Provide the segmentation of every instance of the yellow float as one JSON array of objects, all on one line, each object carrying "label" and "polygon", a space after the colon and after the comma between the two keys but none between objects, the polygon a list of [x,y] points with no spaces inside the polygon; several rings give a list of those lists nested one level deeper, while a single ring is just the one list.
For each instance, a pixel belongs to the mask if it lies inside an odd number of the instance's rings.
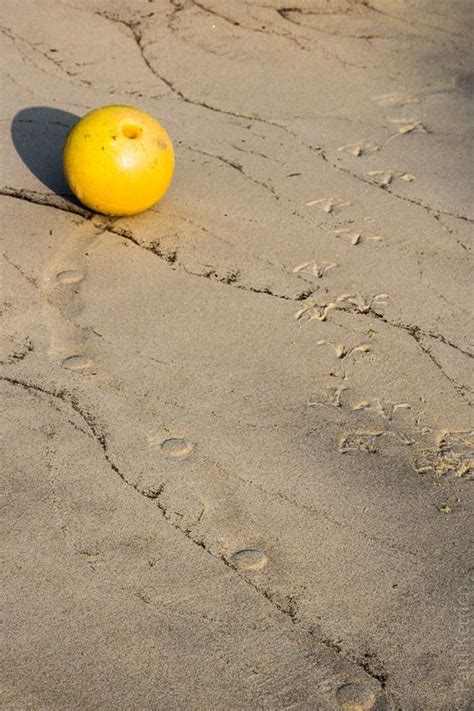
[{"label": "yellow float", "polygon": [[67,138],[63,155],[63,166],[66,179],[74,195],[86,206],[94,211],[110,215],[132,215],[148,209],[164,195],[171,182],[174,170],[174,152],[172,142],[166,131],[157,120],[145,112],[129,106],[106,106],[88,113],[73,127]]}]

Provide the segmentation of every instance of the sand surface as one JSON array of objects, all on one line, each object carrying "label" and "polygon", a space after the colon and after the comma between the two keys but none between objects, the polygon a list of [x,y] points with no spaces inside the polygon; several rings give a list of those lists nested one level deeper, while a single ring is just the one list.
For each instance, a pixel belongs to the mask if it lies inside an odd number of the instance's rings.
[{"label": "sand surface", "polygon": [[[469,706],[469,475],[473,465],[472,396],[472,305],[471,261],[473,157],[472,3],[468,0],[295,0],[287,7],[275,0],[2,0],[1,11],[3,72],[1,197],[3,222],[1,328],[8,608],[4,709],[314,710],[458,710]],[[111,219],[88,212],[71,199],[61,174],[60,154],[67,131],[89,109],[114,102],[137,105],[162,120],[176,144],[177,168],[172,188],[162,202],[140,217]]]}]

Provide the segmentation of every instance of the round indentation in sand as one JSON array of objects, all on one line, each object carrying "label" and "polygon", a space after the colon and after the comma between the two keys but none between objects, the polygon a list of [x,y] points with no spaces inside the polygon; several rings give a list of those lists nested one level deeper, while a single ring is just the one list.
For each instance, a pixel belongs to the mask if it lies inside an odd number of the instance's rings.
[{"label": "round indentation in sand", "polygon": [[455,79],[455,84],[456,88],[469,97],[474,97],[474,73],[467,73],[467,72],[458,75]]},{"label": "round indentation in sand", "polygon": [[160,444],[161,453],[166,457],[175,458],[183,458],[188,456],[193,451],[193,444],[184,438],[180,437],[169,437],[162,440]]},{"label": "round indentation in sand", "polygon": [[63,359],[62,364],[63,367],[70,370],[83,370],[89,368],[92,364],[92,360],[86,356],[82,354],[74,354],[67,357]]},{"label": "round indentation in sand", "polygon": [[236,551],[230,558],[230,562],[239,570],[246,571],[258,571],[263,569],[268,563],[268,559],[264,552],[257,548],[247,548]]},{"label": "round indentation in sand", "polygon": [[84,276],[82,272],[78,270],[68,270],[64,271],[61,271],[56,274],[56,280],[64,284],[72,284],[77,283],[83,280]]},{"label": "round indentation in sand", "polygon": [[374,706],[376,698],[372,690],[363,684],[357,683],[346,683],[337,689],[336,695],[336,699],[340,707],[346,711],[370,711]]}]

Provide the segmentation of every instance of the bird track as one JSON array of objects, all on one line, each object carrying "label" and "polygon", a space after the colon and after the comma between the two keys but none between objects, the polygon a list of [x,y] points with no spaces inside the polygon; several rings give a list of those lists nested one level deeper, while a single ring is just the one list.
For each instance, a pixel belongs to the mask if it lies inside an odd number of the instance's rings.
[{"label": "bird track", "polygon": [[[176,251],[166,252],[162,251],[158,242],[147,245],[139,241],[131,230],[122,228],[104,218],[95,224],[101,231],[119,236],[129,241],[139,248],[151,253],[162,260],[174,271],[180,271],[194,277],[204,278],[239,290],[271,297],[280,300],[292,302],[305,302],[314,294],[315,288],[306,286],[297,296],[274,292],[270,287],[261,288],[240,282],[233,276],[238,270],[222,275],[211,269],[201,273],[192,271],[180,262]],[[461,397],[466,398],[462,385],[453,380],[444,370],[441,365],[430,351],[420,340],[422,336],[436,340],[466,356],[472,358],[473,354],[446,337],[442,334],[423,329],[415,324],[406,324],[390,320],[370,306],[366,310],[349,309],[354,315],[374,317],[391,327],[396,328],[406,333],[415,340],[420,349],[434,364]],[[67,201],[64,197],[27,190],[5,187],[0,190],[0,195],[51,208],[75,215],[90,221],[97,220],[98,216],[84,208]],[[342,303],[337,306],[342,310],[347,310]]]}]

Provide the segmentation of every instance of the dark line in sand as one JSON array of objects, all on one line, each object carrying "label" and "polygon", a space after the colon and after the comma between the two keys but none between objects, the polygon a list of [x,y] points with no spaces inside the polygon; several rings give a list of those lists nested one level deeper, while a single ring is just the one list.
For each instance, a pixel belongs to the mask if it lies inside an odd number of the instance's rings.
[{"label": "dark line in sand", "polygon": [[[14,386],[18,386],[29,392],[57,399],[68,405],[76,412],[86,425],[92,437],[98,444],[109,467],[121,480],[125,485],[133,489],[140,495],[154,502],[164,518],[175,530],[179,532],[195,545],[203,550],[213,558],[220,561],[250,587],[263,597],[275,608],[289,619],[293,625],[300,624],[301,620],[298,616],[298,606],[296,600],[290,595],[286,597],[284,602],[280,601],[270,590],[260,587],[252,580],[240,574],[236,567],[222,554],[213,552],[206,544],[202,538],[193,538],[191,529],[183,528],[172,519],[171,515],[160,499],[166,486],[166,482],[162,482],[156,489],[141,489],[137,484],[130,481],[111,458],[105,433],[98,424],[93,416],[80,405],[78,398],[62,388],[50,390],[42,386],[6,376],[1,376],[0,380],[8,383]],[[313,629],[303,629],[323,647],[342,657],[349,663],[356,665],[369,676],[380,684],[381,688],[385,689],[388,677],[385,673],[381,674],[373,670],[367,659],[367,653],[362,657],[358,657],[350,651],[345,652],[340,645],[318,637]],[[375,654],[369,653],[370,658],[375,659]]]}]

